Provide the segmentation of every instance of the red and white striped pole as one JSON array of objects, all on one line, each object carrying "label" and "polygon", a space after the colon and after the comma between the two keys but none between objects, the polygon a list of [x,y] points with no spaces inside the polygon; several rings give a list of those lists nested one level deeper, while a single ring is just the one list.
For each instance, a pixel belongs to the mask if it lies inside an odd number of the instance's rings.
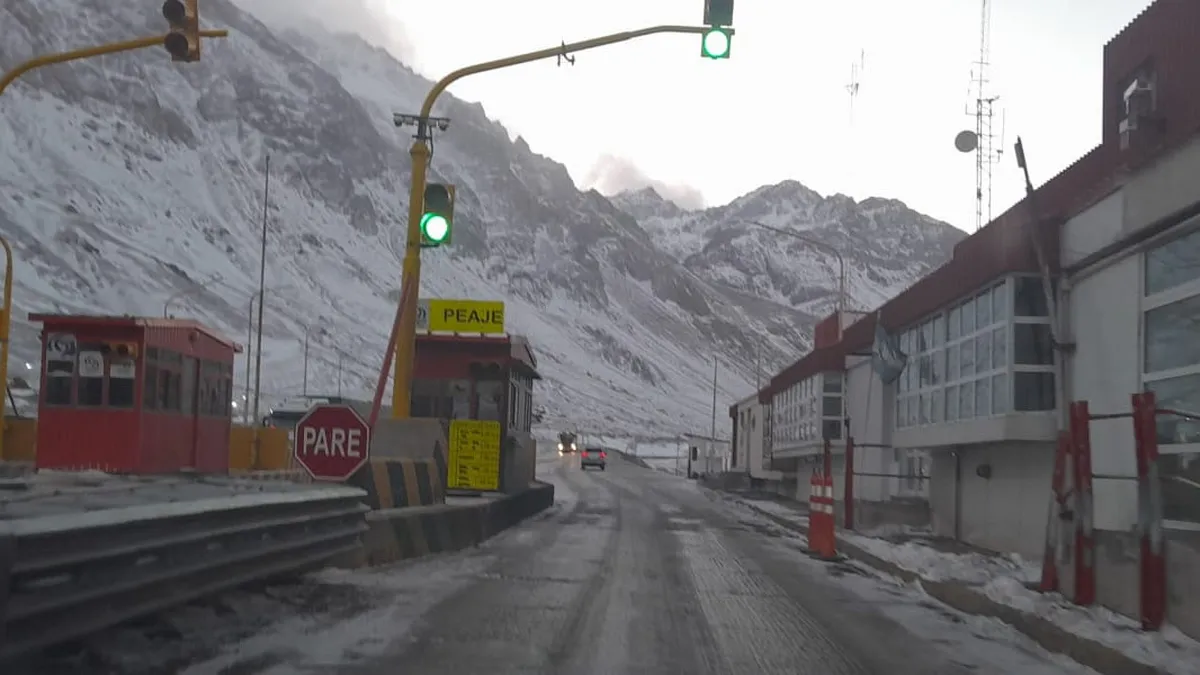
[{"label": "red and white striped pole", "polygon": [[1152,391],[1132,395],[1134,431],[1136,446],[1139,506],[1138,511],[1138,525],[1140,536],[1140,589],[1141,623],[1144,630],[1159,630],[1166,619],[1167,587],[1167,576],[1162,525],[1163,511],[1161,488],[1158,466],[1157,416],[1156,397]]}]

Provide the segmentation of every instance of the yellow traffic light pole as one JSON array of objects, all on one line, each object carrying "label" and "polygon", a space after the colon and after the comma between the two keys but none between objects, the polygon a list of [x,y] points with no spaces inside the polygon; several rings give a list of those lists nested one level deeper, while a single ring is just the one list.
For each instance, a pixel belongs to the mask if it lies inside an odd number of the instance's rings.
[{"label": "yellow traffic light pole", "polygon": [[[41,67],[117,53],[164,45],[165,35],[160,35],[127,41],[111,43],[94,47],[40,56],[24,62],[0,76],[0,95],[20,76],[30,71]],[[5,389],[0,392],[0,459],[4,458],[4,434],[7,403],[7,382],[12,304],[13,259],[11,246],[5,238],[0,237],[0,245],[4,249],[6,265],[0,321],[0,381]],[[214,38],[228,37],[228,30],[199,30],[199,37]]]},{"label": "yellow traffic light pole", "polygon": [[7,415],[6,411],[8,396],[8,360],[10,349],[10,327],[12,307],[13,261],[12,247],[6,238],[0,235],[0,246],[4,248],[5,260],[5,270],[3,294],[3,304],[0,317],[0,381],[4,386],[4,390],[0,394],[3,398],[0,402],[0,460],[4,460],[4,432],[7,427]]},{"label": "yellow traffic light pole", "polygon": [[402,268],[402,289],[411,284],[418,292],[402,294],[398,320],[392,404],[392,414],[394,419],[407,419],[410,414],[412,379],[415,354],[415,331],[421,266],[420,262],[421,240],[420,221],[423,214],[423,196],[426,183],[429,149],[426,144],[428,121],[437,98],[451,84],[468,76],[619,43],[642,37],[659,34],[703,34],[712,30],[711,26],[662,25],[613,34],[468,66],[452,72],[435,83],[425,99],[420,112],[417,138],[410,149],[412,169],[405,255]]},{"label": "yellow traffic light pole", "polygon": [[[117,53],[164,45],[165,35],[160,35],[127,41],[111,43],[94,47],[46,55],[30,59],[0,76],[0,95],[16,79],[27,72],[41,67]],[[228,37],[228,30],[203,30],[199,32],[201,37],[212,38]]]}]

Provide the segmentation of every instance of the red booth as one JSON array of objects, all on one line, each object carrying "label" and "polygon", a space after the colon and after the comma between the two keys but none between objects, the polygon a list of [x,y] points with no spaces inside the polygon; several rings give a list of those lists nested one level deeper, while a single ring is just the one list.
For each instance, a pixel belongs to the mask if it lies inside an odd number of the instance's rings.
[{"label": "red booth", "polygon": [[114,316],[31,314],[30,320],[42,323],[42,384],[39,396],[36,463],[38,469],[96,469],[111,472],[144,474],[173,472],[188,469],[204,473],[227,473],[229,466],[233,362],[242,347],[194,321]]},{"label": "red booth", "polygon": [[532,419],[532,388],[534,380],[541,379],[537,371],[537,363],[531,347],[523,336],[515,335],[477,337],[457,335],[420,334],[416,338],[411,416],[450,419],[492,420],[501,422],[504,436],[511,431],[528,432]]}]

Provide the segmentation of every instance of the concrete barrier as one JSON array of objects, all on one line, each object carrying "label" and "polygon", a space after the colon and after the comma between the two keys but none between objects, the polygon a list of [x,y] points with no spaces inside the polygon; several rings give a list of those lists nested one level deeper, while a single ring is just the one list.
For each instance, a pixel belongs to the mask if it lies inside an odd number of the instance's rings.
[{"label": "concrete barrier", "polygon": [[445,481],[445,469],[432,459],[373,458],[350,478],[348,484],[362,489],[367,492],[366,503],[374,509],[393,509],[406,507],[438,505],[444,503],[446,494]]},{"label": "concrete barrier", "polygon": [[[231,429],[229,466],[231,472],[250,471],[284,471],[297,468],[292,465],[292,452],[287,429],[234,425]],[[255,439],[256,432],[258,437],[258,460],[256,466],[254,461]]]},{"label": "concrete barrier", "polygon": [[36,418],[19,418],[10,416],[4,419],[3,432],[3,453],[0,460],[15,462],[34,462],[36,457],[37,422]]},{"label": "concrete barrier", "polygon": [[335,561],[338,567],[353,568],[380,565],[425,555],[461,550],[476,545],[552,505],[554,501],[554,487],[548,484],[538,484],[526,490],[494,499],[481,498],[474,502],[379,510],[367,513],[368,530],[363,539],[363,546]]}]

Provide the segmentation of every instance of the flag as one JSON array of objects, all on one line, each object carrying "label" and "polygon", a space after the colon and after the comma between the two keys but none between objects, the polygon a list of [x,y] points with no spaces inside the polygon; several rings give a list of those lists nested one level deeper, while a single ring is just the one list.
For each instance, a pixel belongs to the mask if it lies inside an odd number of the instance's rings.
[{"label": "flag", "polygon": [[884,384],[891,384],[899,378],[907,362],[907,355],[902,352],[897,338],[888,334],[884,328],[879,314],[877,312],[874,342],[872,350],[872,368],[877,373]]}]

